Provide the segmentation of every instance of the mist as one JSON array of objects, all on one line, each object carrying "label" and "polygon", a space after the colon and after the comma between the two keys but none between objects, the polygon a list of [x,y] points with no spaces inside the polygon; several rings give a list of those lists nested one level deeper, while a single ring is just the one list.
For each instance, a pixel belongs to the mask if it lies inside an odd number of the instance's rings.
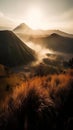
[{"label": "mist", "polygon": [[40,45],[36,45],[36,43],[30,42],[28,42],[27,45],[37,53],[37,58],[38,60],[36,64],[41,63],[43,58],[47,58],[48,57],[47,54],[54,54],[54,51],[53,50],[47,49]]}]

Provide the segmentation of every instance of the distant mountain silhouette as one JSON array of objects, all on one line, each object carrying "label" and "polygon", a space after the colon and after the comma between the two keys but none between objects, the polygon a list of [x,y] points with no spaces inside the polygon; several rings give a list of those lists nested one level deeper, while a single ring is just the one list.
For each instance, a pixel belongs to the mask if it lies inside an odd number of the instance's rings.
[{"label": "distant mountain silhouette", "polygon": [[67,53],[73,53],[73,34],[69,34],[59,30],[33,30],[30,28],[25,24],[20,24],[19,26],[14,29],[15,35],[16,33],[18,37],[24,42],[27,41],[25,42],[30,42],[30,41],[34,43],[34,44],[38,44],[44,47],[51,49],[55,51]]},{"label": "distant mountain silhouette", "polygon": [[62,36],[65,37],[73,38],[73,34],[71,34],[58,30],[44,30],[47,35],[50,35],[54,33]]},{"label": "distant mountain silhouette", "polygon": [[30,41],[29,40],[30,38],[33,32],[33,31],[27,24],[23,23],[21,23],[21,24],[17,26],[17,27],[13,29],[13,32],[24,42]]},{"label": "distant mountain silhouette", "polygon": [[12,67],[26,64],[30,63],[36,59],[35,56],[35,52],[24,44],[12,31],[0,31],[0,64],[1,64]]},{"label": "distant mountain silhouette", "polygon": [[14,32],[20,34],[18,35],[22,34],[22,35],[26,34],[34,36],[39,36],[37,37],[42,36],[48,36],[54,33],[58,34],[65,37],[73,38],[73,34],[69,34],[65,32],[58,30],[34,30],[30,28],[27,24],[23,23],[22,23],[19,25],[14,29],[13,30]]},{"label": "distant mountain silhouette", "polygon": [[31,41],[35,43],[36,44],[38,44],[44,47],[51,49],[55,51],[66,53],[72,53],[73,55],[73,38],[65,37],[62,36],[58,34],[54,33],[49,36],[42,37],[38,38],[39,37],[35,38],[31,38]]},{"label": "distant mountain silhouette", "polygon": [[22,23],[16,27],[13,31],[19,33],[26,33],[30,31],[32,31],[32,30],[29,26],[24,23]]}]

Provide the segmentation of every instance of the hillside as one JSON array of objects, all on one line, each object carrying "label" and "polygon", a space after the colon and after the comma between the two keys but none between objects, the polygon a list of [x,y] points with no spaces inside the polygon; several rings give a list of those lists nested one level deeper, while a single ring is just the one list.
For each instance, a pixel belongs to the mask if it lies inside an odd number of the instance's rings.
[{"label": "hillside", "polygon": [[17,26],[17,27],[12,30],[17,33],[23,33],[21,32],[25,33],[26,31],[26,33],[30,31],[32,31],[32,30],[29,26],[24,23],[21,23],[21,24]]},{"label": "hillside", "polygon": [[58,52],[68,53],[72,53],[73,55],[73,35],[71,34],[69,34],[65,32],[58,30],[33,30],[26,25],[27,24],[22,23],[13,30],[16,35],[24,42],[30,42],[30,41],[34,43],[34,44],[38,44],[48,49],[48,48]]},{"label": "hillside", "polygon": [[17,66],[30,63],[30,62],[35,60],[35,52],[24,44],[13,32],[9,31],[0,31],[0,64],[2,64],[10,67]]},{"label": "hillside", "polygon": [[[4,87],[2,86],[0,88],[0,101],[1,99],[0,104],[0,130],[73,130],[73,87],[73,70],[68,70],[66,73],[62,74],[57,74],[40,77],[37,76],[22,82],[20,78],[19,78],[15,75],[8,77],[10,78],[2,79],[4,84],[5,81]],[[0,84],[2,85],[2,82],[0,80]]]},{"label": "hillside", "polygon": [[73,38],[65,37],[62,36],[55,33],[54,33],[49,36],[43,37],[37,38],[39,37],[35,38],[31,38],[31,41],[44,47],[51,49],[55,51],[66,53],[73,53]]},{"label": "hillside", "polygon": [[55,33],[64,37],[66,37],[73,38],[73,34],[71,34],[64,32],[60,30],[45,30],[43,31],[47,34],[45,35],[50,35],[54,33]]},{"label": "hillside", "polygon": [[20,37],[21,34],[25,36],[26,33],[29,37],[30,34],[33,38],[34,35],[34,37],[38,36],[36,37],[44,36],[48,36],[54,33],[58,34],[65,37],[73,38],[73,34],[71,34],[64,32],[60,30],[50,29],[52,30],[40,30],[42,29],[35,30],[31,29],[27,24],[23,23],[20,24],[13,29],[14,32],[17,33]]}]

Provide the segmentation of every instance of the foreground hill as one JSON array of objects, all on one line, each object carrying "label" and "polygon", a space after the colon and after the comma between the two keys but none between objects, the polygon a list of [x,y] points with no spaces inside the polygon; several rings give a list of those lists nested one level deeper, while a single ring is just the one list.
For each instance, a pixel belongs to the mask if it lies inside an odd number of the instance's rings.
[{"label": "foreground hill", "polygon": [[30,62],[35,60],[35,52],[24,44],[13,32],[9,31],[0,31],[0,64],[4,64],[3,65],[14,67],[12,66],[17,66],[30,63]]}]

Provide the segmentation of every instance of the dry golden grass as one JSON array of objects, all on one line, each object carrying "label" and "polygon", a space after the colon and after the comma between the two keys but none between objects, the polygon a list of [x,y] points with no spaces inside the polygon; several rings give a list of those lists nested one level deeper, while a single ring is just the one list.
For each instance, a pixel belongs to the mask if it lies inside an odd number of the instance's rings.
[{"label": "dry golden grass", "polygon": [[[70,130],[71,126],[73,127],[72,122],[73,124],[73,78],[72,73],[73,75],[73,70],[67,70],[69,71],[64,74],[61,74],[57,75],[57,74],[45,76],[39,77],[41,76],[37,76],[27,80],[23,82],[21,82],[21,85],[16,85],[16,87],[14,87],[12,94],[8,95],[10,96],[6,98],[2,105],[2,111],[1,115],[0,120],[1,125],[0,126],[1,130],[29,130],[42,130],[49,130],[47,129],[54,130]],[[2,120],[5,119],[5,121],[3,124]],[[18,79],[15,79],[15,84],[17,80]],[[19,83],[19,80],[18,81]],[[2,116],[3,115],[5,116]],[[5,125],[6,124],[8,125]]]},{"label": "dry golden grass", "polygon": [[[23,84],[23,79],[21,74],[20,76],[17,74],[10,74],[12,75],[2,77],[1,79],[0,77],[0,102],[6,98],[6,97],[12,93],[15,88],[21,86],[22,82]],[[24,78],[24,80],[25,80],[25,79]]]}]

